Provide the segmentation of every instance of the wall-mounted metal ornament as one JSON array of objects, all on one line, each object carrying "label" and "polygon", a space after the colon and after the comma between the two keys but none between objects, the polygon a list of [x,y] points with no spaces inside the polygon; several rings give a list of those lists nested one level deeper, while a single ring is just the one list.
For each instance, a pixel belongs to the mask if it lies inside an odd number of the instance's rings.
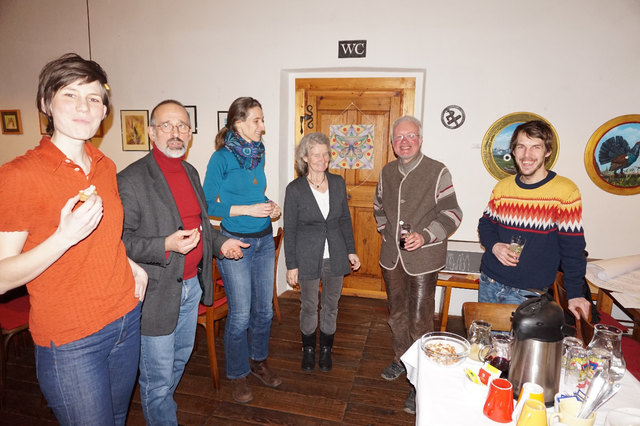
[{"label": "wall-mounted metal ornament", "polygon": [[305,116],[300,116],[300,134],[304,134],[304,122],[307,121],[306,125],[308,129],[313,129],[314,125],[313,124],[313,109],[312,105],[307,105],[306,108],[307,114],[303,115]]},{"label": "wall-mounted metal ornament", "polygon": [[466,116],[464,110],[460,106],[454,105],[450,105],[443,109],[441,116],[441,121],[444,126],[449,129],[456,129],[462,126],[465,121]]}]

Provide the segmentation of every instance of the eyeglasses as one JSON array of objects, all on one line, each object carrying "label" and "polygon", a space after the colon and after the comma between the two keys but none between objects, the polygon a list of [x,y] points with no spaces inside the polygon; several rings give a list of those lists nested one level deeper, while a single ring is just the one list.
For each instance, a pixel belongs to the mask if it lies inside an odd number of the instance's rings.
[{"label": "eyeglasses", "polygon": [[402,135],[402,134],[394,136],[393,138],[393,142],[398,143],[405,139],[410,142],[412,142],[416,141],[419,136],[420,135],[418,135],[414,133],[407,133],[409,134]]},{"label": "eyeglasses", "polygon": [[168,122],[166,122],[156,126],[155,127],[159,128],[162,132],[167,134],[171,133],[175,127],[179,133],[184,134],[188,133],[191,129],[189,125],[182,123],[181,123],[174,125]]}]

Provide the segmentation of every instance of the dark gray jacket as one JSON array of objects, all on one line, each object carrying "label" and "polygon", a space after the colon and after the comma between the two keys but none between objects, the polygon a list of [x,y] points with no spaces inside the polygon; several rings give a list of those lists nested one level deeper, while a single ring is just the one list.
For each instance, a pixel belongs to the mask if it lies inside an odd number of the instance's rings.
[{"label": "dark gray jacket", "polygon": [[306,178],[301,176],[287,185],[284,206],[284,243],[286,266],[288,270],[298,268],[298,279],[320,279],[325,240],[328,241],[332,273],[336,275],[344,275],[350,273],[350,265],[348,259],[348,254],[355,254],[355,246],[351,219],[347,200],[345,183],[342,177],[326,172],[328,182],[330,210],[325,221]]},{"label": "dark gray jacket", "polygon": [[[123,241],[125,245],[128,257],[144,268],[150,278],[142,308],[141,331],[143,335],[156,336],[169,334],[174,331],[177,323],[182,289],[182,278],[184,270],[184,255],[172,251],[166,259],[164,245],[166,237],[179,229],[183,226],[179,212],[167,182],[152,153],[130,165],[118,174],[118,186],[124,210]],[[212,277],[212,264],[214,255],[219,256],[221,246],[227,239],[211,226],[207,213],[207,206],[198,173],[195,168],[186,162],[183,163],[201,207],[202,227],[201,235],[203,246],[203,258],[198,269],[198,275],[203,292],[202,302],[207,305],[211,305],[213,300]]]}]

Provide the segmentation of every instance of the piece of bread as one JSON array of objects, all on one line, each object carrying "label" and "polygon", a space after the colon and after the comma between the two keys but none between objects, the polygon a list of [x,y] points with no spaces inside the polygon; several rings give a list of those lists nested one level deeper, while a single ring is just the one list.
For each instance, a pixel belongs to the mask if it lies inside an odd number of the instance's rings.
[{"label": "piece of bread", "polygon": [[96,194],[97,196],[97,190],[95,186],[91,184],[88,188],[79,191],[80,195],[80,201],[85,202],[91,195]]}]

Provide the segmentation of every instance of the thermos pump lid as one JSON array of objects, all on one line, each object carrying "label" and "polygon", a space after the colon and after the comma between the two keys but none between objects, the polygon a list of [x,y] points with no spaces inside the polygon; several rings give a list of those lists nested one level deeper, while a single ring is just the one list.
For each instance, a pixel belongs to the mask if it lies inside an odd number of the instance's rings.
[{"label": "thermos pump lid", "polygon": [[534,339],[544,342],[550,342],[561,341],[563,338],[564,313],[561,307],[547,294],[541,296],[532,298],[520,304],[514,313],[512,327],[515,335],[518,340]]}]

